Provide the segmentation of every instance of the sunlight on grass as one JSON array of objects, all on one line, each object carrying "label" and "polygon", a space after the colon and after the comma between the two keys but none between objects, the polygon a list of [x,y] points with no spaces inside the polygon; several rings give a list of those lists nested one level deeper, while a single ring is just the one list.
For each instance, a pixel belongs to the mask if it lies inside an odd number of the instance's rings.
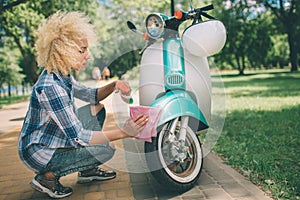
[{"label": "sunlight on grass", "polygon": [[276,72],[270,73],[257,73],[244,76],[238,76],[227,74],[222,77],[225,86],[226,100],[226,118],[224,128],[216,146],[215,151],[225,159],[228,164],[232,165],[239,171],[257,184],[260,185],[276,199],[299,199],[300,189],[300,179],[299,175],[300,167],[299,151],[300,139],[300,73]]},{"label": "sunlight on grass", "polygon": [[291,106],[295,106],[300,104],[300,98],[298,97],[288,97],[284,98],[280,97],[246,97],[232,98],[227,96],[226,99],[226,108],[230,114],[233,110],[253,110],[260,111],[264,110],[268,111],[273,110],[279,111],[283,109]]}]

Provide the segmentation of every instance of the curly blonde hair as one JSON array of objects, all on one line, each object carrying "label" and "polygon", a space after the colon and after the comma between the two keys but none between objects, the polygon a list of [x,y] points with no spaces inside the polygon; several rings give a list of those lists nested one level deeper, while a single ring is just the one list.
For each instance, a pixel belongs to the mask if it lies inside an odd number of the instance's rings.
[{"label": "curly blonde hair", "polygon": [[82,13],[77,11],[67,12],[58,11],[52,15],[45,21],[41,23],[37,31],[38,38],[35,44],[35,48],[37,52],[37,60],[38,66],[43,67],[47,70],[48,74],[53,71],[57,72],[61,72],[64,76],[69,75],[71,71],[73,66],[77,65],[76,56],[81,47],[77,43],[82,40],[87,39],[89,44],[95,44],[97,39],[94,30],[94,26],[90,23],[90,19]]}]

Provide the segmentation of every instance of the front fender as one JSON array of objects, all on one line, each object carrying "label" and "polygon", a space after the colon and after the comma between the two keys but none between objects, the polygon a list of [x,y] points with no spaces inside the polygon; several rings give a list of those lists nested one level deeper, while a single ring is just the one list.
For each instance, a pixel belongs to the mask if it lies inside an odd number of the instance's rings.
[{"label": "front fender", "polygon": [[155,100],[150,106],[153,107],[158,107],[162,109],[161,112],[160,118],[158,122],[158,126],[159,126],[177,117],[182,116],[190,116],[196,119],[202,123],[198,123],[197,130],[208,128],[208,124],[203,114],[189,94],[185,91],[181,90],[174,90],[168,92],[163,96]]}]

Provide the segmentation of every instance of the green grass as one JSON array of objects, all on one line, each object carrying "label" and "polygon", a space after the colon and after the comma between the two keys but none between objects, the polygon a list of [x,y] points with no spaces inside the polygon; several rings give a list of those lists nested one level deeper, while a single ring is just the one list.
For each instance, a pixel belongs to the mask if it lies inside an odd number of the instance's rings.
[{"label": "green grass", "polygon": [[226,117],[223,131],[214,149],[229,164],[233,166],[253,182],[260,186],[269,193],[276,199],[300,199],[300,103],[300,73],[291,73],[285,72],[259,73],[242,76],[237,76],[228,74],[221,76],[225,86],[226,100]]},{"label": "green grass", "polygon": [[20,96],[13,96],[9,97],[9,96],[0,97],[0,109],[4,106],[17,103],[24,101],[29,99],[29,95],[22,95]]}]

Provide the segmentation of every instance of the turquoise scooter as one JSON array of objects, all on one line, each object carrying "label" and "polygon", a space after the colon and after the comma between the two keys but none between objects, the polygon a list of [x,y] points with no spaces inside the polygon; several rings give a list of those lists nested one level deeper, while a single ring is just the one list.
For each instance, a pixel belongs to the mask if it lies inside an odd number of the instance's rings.
[{"label": "turquoise scooter", "polygon": [[[191,3],[191,8],[188,12],[180,11],[176,11],[173,16],[169,17],[163,14],[157,13],[153,13],[147,16],[146,21],[146,34],[143,34],[147,41],[147,45],[141,50],[142,55],[140,71],[139,90],[139,95],[140,105],[160,108],[161,112],[157,127],[157,137],[153,137],[151,142],[145,142],[144,147],[147,164],[153,176],[164,186],[171,190],[182,192],[189,190],[195,185],[200,176],[203,164],[203,151],[201,143],[198,137],[200,133],[204,132],[209,128],[209,124],[211,111],[211,85],[210,72],[207,57],[217,53],[223,48],[226,40],[226,31],[223,24],[205,12],[214,8],[211,5],[200,8],[193,8]],[[181,35],[179,32],[179,26],[187,20],[191,20],[191,25],[186,28]],[[135,32],[141,32],[136,29],[135,25],[128,21],[127,24],[130,29]],[[210,20],[202,21],[203,16]]]}]

